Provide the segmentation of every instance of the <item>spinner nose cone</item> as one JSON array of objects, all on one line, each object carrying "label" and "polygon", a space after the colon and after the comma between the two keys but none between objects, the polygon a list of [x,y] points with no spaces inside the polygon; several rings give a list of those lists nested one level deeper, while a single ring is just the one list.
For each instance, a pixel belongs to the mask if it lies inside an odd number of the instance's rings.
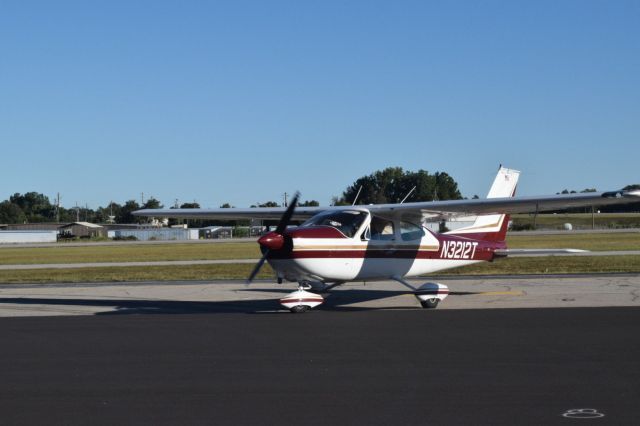
[{"label": "spinner nose cone", "polygon": [[281,234],[274,232],[269,232],[258,239],[258,243],[262,246],[270,250],[278,250],[282,248],[284,244],[284,238]]}]

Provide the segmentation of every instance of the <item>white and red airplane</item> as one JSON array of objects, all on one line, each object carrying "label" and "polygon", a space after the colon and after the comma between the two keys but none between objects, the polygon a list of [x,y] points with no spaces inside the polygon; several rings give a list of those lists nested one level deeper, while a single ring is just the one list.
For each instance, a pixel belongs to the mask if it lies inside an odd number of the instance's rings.
[{"label": "white and red airplane", "polygon": [[[509,220],[509,214],[539,212],[586,206],[599,206],[640,201],[640,191],[618,191],[533,197],[514,197],[520,171],[500,167],[486,199],[440,201],[374,205],[314,207],[297,207],[298,193],[287,208],[214,209],[149,209],[133,212],[140,216],[192,219],[281,219],[276,230],[265,234],[258,239],[263,255],[248,279],[250,283],[267,260],[272,267],[280,284],[284,280],[298,283],[297,290],[279,300],[282,305],[293,312],[303,312],[324,302],[322,295],[334,287],[350,281],[394,280],[410,288],[425,308],[435,308],[449,293],[448,287],[438,283],[427,283],[416,288],[405,280],[408,278],[503,257],[509,254],[505,241]],[[422,225],[428,220],[440,220],[469,215],[477,216],[472,226],[445,233],[434,233]],[[291,220],[307,220],[298,227],[287,228]],[[534,250],[551,254],[569,250]]]}]

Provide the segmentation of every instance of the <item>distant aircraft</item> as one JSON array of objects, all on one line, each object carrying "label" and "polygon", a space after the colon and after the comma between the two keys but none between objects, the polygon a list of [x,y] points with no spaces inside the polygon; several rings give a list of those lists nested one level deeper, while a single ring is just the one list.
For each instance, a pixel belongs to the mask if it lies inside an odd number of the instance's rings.
[{"label": "distant aircraft", "polygon": [[[263,255],[247,280],[252,281],[266,260],[275,270],[279,284],[284,280],[298,283],[298,289],[279,300],[282,305],[293,312],[303,312],[324,302],[322,293],[350,281],[394,280],[411,289],[424,308],[435,308],[449,293],[448,287],[438,283],[428,283],[416,287],[407,282],[407,278],[486,261],[509,255],[505,240],[510,214],[538,212],[588,206],[600,206],[640,201],[640,190],[530,197],[514,197],[520,172],[501,166],[486,199],[459,200],[373,205],[314,207],[296,207],[299,195],[295,195],[289,207],[236,209],[149,209],[137,211],[134,215],[161,218],[167,217],[189,219],[280,219],[275,231],[267,233],[258,239]],[[426,220],[442,220],[471,215],[477,217],[471,226],[444,233],[435,233],[422,226]],[[292,220],[307,220],[301,225],[292,229],[287,227]],[[536,253],[560,253],[568,250],[535,250]]]}]

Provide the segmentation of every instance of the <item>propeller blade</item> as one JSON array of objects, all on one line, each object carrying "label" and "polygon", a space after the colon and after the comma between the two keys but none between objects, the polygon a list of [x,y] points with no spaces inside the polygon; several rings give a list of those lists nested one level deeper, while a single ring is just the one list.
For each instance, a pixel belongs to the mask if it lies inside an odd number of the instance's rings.
[{"label": "propeller blade", "polygon": [[279,222],[275,231],[276,233],[281,234],[285,231],[292,217],[300,195],[300,193],[296,192],[287,209],[281,218]]},{"label": "propeller blade", "polygon": [[[299,192],[296,192],[291,202],[282,216],[276,228],[275,232],[279,237],[282,241],[282,234],[286,229],[292,217],[299,198]],[[263,255],[252,271],[246,282],[247,285],[251,283],[262,267],[268,256],[270,250],[266,247],[270,246],[265,242],[262,243],[263,248],[266,248]],[[272,233],[266,235],[268,236],[274,233]]]},{"label": "propeller blade", "polygon": [[255,277],[259,272],[263,265],[266,260],[269,250],[268,251],[267,249],[261,258],[255,266],[250,275],[246,281],[247,285],[251,283]]}]

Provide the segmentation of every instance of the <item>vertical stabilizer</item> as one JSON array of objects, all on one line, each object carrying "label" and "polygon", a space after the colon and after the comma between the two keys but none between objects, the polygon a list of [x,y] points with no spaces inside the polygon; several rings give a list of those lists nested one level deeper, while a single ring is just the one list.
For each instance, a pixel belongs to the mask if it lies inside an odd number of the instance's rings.
[{"label": "vertical stabilizer", "polygon": [[[509,220],[509,215],[497,214],[495,215],[486,215],[478,216],[473,225],[465,228],[455,230],[452,234],[494,241],[502,241],[505,239]],[[487,198],[499,198],[514,197],[520,172],[516,170],[505,168],[501,166],[488,193]]]}]

